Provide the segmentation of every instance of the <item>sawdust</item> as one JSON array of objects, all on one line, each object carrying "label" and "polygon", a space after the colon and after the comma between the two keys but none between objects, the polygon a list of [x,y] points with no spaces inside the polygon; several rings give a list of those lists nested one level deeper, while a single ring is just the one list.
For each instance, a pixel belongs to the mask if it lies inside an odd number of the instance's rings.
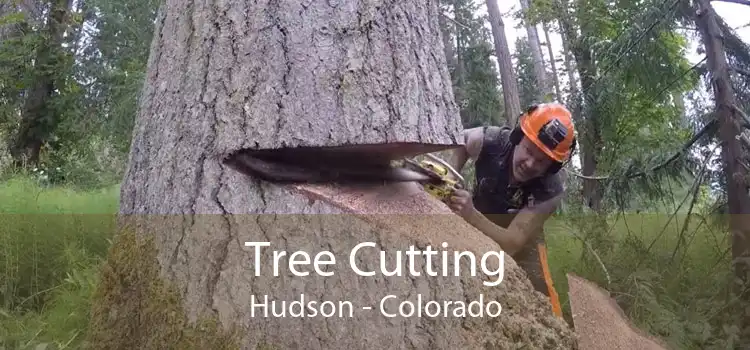
[{"label": "sawdust", "polygon": [[[491,250],[500,251],[499,246],[449,209],[446,205],[422,190],[420,185],[413,183],[394,183],[380,186],[362,187],[307,185],[296,186],[295,190],[312,200],[319,200],[339,208],[345,212],[370,222],[379,228],[380,240],[393,242],[407,240],[418,245],[447,243],[451,249],[480,253]],[[506,256],[504,281],[497,287],[481,287],[468,279],[482,280],[481,273],[474,277],[464,276],[452,282],[430,282],[436,297],[454,288],[464,289],[464,297],[472,299],[483,293],[486,299],[499,300],[503,305],[503,316],[493,320],[483,320],[470,317],[463,321],[463,325],[455,328],[438,323],[429,333],[437,332],[434,345],[453,347],[458,345],[462,348],[504,349],[517,348],[540,349],[577,349],[574,333],[564,321],[554,316],[548,299],[534,290],[525,273],[510,257]]]},{"label": "sawdust", "polygon": [[628,350],[632,349],[647,350],[667,350],[666,346],[657,340],[638,329],[631,324],[622,310],[610,296],[608,292],[593,283],[569,272],[567,276],[573,317],[576,333],[578,337],[579,348],[583,350],[618,349]]},{"label": "sawdust", "polygon": [[449,207],[422,190],[421,186],[414,182],[402,182],[368,187],[350,186],[300,185],[297,189],[366,220],[387,227],[389,234],[398,234],[406,229],[409,236],[419,240],[430,240],[434,239],[433,233],[437,230],[443,233],[449,232],[447,243],[452,247],[458,249],[481,246],[487,249],[488,238],[482,235],[477,235],[476,229],[451,211]]},{"label": "sawdust", "polygon": [[372,215],[405,214],[409,215],[420,214],[452,214],[449,208],[432,197],[427,193],[423,191],[420,185],[414,182],[401,182],[389,184],[366,186],[342,186],[320,185],[297,185],[296,189],[312,198],[324,201],[350,213]]}]

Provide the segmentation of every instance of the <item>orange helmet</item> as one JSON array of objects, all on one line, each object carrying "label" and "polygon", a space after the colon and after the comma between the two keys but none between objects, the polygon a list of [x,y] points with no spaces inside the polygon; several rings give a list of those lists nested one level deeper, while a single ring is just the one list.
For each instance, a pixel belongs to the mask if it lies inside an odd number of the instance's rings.
[{"label": "orange helmet", "polygon": [[520,127],[526,137],[555,161],[562,163],[569,157],[575,145],[575,133],[572,115],[567,108],[558,103],[549,103],[545,104],[541,104],[531,107],[520,119]]}]

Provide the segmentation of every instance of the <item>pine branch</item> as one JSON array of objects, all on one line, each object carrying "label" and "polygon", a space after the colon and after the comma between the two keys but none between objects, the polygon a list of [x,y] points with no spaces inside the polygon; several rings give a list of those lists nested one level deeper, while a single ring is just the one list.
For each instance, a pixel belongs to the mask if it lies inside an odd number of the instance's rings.
[{"label": "pine branch", "polygon": [[471,29],[471,28],[464,24],[459,22],[445,14],[446,13],[441,12],[440,15],[441,15],[445,18],[456,24],[461,26],[466,29]]},{"label": "pine branch", "polygon": [[[624,177],[626,179],[631,179],[639,177],[644,177],[649,173],[657,171],[665,167],[677,159],[688,150],[701,138],[715,127],[717,123],[715,119],[708,123],[676,152],[668,159],[652,167],[647,171],[638,171],[633,173],[627,172]],[[608,180],[614,177],[609,175],[605,176],[586,176],[571,170],[566,170],[570,173],[579,178],[593,180]]]}]

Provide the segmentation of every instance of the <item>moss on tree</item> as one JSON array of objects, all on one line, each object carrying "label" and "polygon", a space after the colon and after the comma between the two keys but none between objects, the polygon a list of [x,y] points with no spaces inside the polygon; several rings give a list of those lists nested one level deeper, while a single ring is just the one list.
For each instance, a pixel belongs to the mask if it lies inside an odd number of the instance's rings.
[{"label": "moss on tree", "polygon": [[237,329],[224,330],[214,316],[206,317],[195,323],[189,321],[184,311],[180,294],[170,283],[161,277],[160,269],[156,256],[156,250],[151,238],[138,238],[132,230],[123,230],[117,237],[100,272],[100,283],[93,297],[88,344],[91,349],[181,349],[240,349]]}]

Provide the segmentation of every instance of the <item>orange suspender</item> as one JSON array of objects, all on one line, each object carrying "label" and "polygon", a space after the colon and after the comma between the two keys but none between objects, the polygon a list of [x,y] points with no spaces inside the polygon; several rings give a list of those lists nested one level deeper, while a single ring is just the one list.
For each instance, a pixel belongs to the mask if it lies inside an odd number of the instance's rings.
[{"label": "orange suspender", "polygon": [[546,248],[545,244],[539,243],[538,245],[538,249],[540,261],[541,264],[545,282],[547,286],[550,300],[552,307],[553,313],[558,317],[562,318],[562,313],[558,295],[554,287],[553,283],[549,269]]}]

